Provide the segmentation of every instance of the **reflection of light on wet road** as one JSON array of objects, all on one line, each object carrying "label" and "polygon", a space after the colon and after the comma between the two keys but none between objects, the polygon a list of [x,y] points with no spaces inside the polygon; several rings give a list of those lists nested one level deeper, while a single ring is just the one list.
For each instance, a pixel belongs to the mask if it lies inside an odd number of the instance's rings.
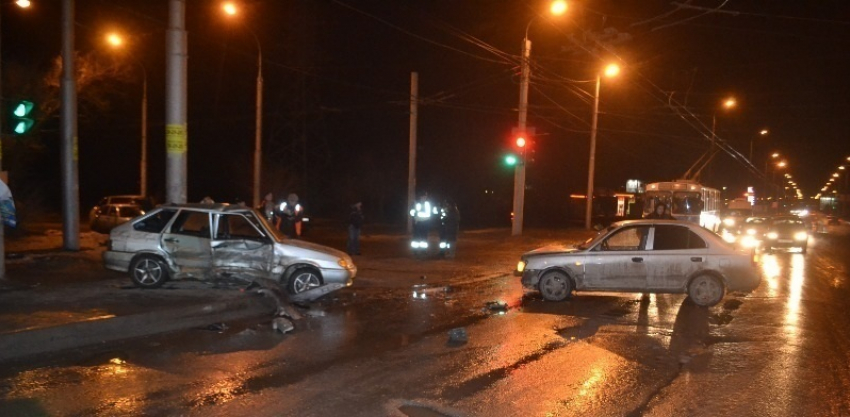
[{"label": "reflection of light on wet road", "polygon": [[587,380],[582,383],[582,387],[577,394],[582,397],[586,397],[590,396],[591,398],[596,397],[596,392],[600,384],[604,379],[605,375],[604,371],[600,366],[596,365],[590,369],[590,375]]},{"label": "reflection of light on wet road", "polygon": [[776,255],[762,255],[762,264],[763,276],[767,285],[768,297],[773,298],[778,296],[779,292],[779,276],[781,269],[778,263]]},{"label": "reflection of light on wet road", "polygon": [[793,339],[792,342],[797,343],[796,338],[799,334],[798,329],[798,324],[800,312],[800,304],[802,296],[802,289],[805,277],[804,273],[805,259],[803,256],[791,256],[791,264],[789,288],[789,297],[786,307],[785,322],[786,333]]}]

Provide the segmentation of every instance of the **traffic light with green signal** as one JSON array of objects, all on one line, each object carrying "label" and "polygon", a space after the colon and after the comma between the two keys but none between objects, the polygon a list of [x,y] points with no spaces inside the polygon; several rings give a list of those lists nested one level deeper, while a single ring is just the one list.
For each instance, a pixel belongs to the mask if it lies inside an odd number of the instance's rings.
[{"label": "traffic light with green signal", "polygon": [[514,166],[518,163],[518,159],[516,155],[512,154],[508,154],[507,156],[506,154],[504,161],[506,165],[510,166]]},{"label": "traffic light with green signal", "polygon": [[34,124],[34,120],[32,118],[32,112],[34,108],[34,103],[27,100],[19,100],[14,102],[12,106],[11,129],[14,134],[19,135],[23,135],[30,131]]}]

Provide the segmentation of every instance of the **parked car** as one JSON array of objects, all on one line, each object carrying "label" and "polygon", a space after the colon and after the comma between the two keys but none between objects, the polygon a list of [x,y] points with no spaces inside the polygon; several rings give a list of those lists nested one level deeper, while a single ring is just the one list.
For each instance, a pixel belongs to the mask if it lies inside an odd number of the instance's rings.
[{"label": "parked car", "polygon": [[150,197],[139,195],[114,195],[104,197],[89,211],[89,218],[90,224],[98,216],[103,213],[106,212],[111,205],[134,205],[140,208],[144,212],[148,211],[154,208],[154,200]]},{"label": "parked car", "polygon": [[575,291],[593,291],[686,293],[696,305],[713,306],[720,302],[727,291],[751,291],[759,285],[760,280],[753,252],[740,250],[725,242],[716,234],[695,224],[672,220],[630,220],[615,223],[584,243],[573,248],[559,247],[545,247],[523,254],[517,268],[516,274],[521,276],[521,283],[525,288],[539,291],[545,300],[558,301],[567,299]]},{"label": "parked car", "polygon": [[305,241],[288,239],[272,226],[256,210],[240,205],[214,204],[161,205],[145,215],[113,228],[103,258],[106,268],[129,273],[134,284],[143,288],[157,288],[168,279],[226,277],[235,277],[250,281],[257,278],[273,279],[286,287],[291,294],[300,294],[310,290],[321,288],[320,295],[351,285],[356,274],[356,268],[350,256],[338,250]]},{"label": "parked car", "polygon": [[108,234],[112,228],[146,213],[140,206],[133,204],[107,204],[91,214],[90,223],[91,230],[96,232]]},{"label": "parked car", "polygon": [[765,233],[764,246],[765,251],[770,252],[776,249],[797,249],[804,254],[807,252],[807,247],[810,228],[797,216],[786,215],[772,217]]}]

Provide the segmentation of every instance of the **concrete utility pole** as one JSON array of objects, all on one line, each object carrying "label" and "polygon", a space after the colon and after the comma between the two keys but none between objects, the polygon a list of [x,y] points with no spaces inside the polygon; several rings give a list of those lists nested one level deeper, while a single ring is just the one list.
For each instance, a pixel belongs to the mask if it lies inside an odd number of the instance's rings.
[{"label": "concrete utility pole", "polygon": [[257,65],[258,69],[256,80],[255,128],[254,170],[253,175],[253,207],[257,207],[260,205],[261,183],[262,149],[262,125],[263,103],[263,87],[262,64],[262,52],[259,40],[251,30],[251,32],[257,42],[258,52],[258,61]]},{"label": "concrete utility pole", "polygon": [[186,184],[187,172],[187,61],[188,51],[185,27],[185,0],[169,0],[169,21],[166,50],[167,57],[166,78],[166,148],[167,152],[166,171],[166,202],[181,204],[187,202],[187,188]]},{"label": "concrete utility pole", "polygon": [[147,78],[145,66],[141,65],[143,73],[143,85],[141,109],[141,143],[140,166],[140,194],[147,197]]},{"label": "concrete utility pole", "polygon": [[[525,151],[523,151],[515,168],[513,211],[512,235],[522,235],[524,207],[525,176],[527,157]],[[526,35],[523,40],[521,62],[521,81],[520,86],[519,109],[517,131],[521,134],[525,134],[526,128],[528,101],[528,93],[530,73],[530,67],[529,62],[530,56],[531,44],[526,29]]]},{"label": "concrete utility pole", "polygon": [[76,252],[80,248],[79,239],[79,195],[78,172],[77,113],[77,101],[74,48],[74,0],[63,0],[62,7],[62,77],[60,86],[62,99],[61,126],[61,152],[63,187],[63,249]]},{"label": "concrete utility pole", "polygon": [[[409,166],[408,181],[407,208],[412,207],[415,201],[416,181],[416,163],[417,143],[418,89],[418,72],[411,72],[411,79],[410,114],[409,141]],[[412,218],[407,215],[407,233],[412,233]]]},{"label": "concrete utility pole", "polygon": [[599,106],[599,99],[601,83],[601,75],[597,75],[592,120],[592,124],[590,142],[590,151],[588,173],[587,195],[585,221],[585,229],[592,229],[592,214],[594,187],[595,161],[597,129]]}]

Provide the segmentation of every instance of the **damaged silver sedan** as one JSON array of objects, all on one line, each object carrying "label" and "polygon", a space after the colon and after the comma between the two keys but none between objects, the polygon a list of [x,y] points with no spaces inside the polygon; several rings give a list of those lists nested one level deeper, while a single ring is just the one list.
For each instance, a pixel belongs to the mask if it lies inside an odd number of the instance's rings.
[{"label": "damaged silver sedan", "polygon": [[696,305],[713,306],[720,302],[727,291],[751,291],[758,287],[760,281],[754,253],[741,251],[724,242],[718,235],[695,224],[672,220],[633,220],[615,223],[584,243],[573,248],[559,247],[545,247],[523,254],[515,272],[522,276],[521,281],[525,288],[539,291],[545,300],[558,301],[567,299],[575,291],[649,292],[658,293],[686,293]]},{"label": "damaged silver sedan", "polygon": [[312,299],[353,284],[356,268],[350,256],[340,251],[320,245],[287,238],[252,209],[242,206],[222,204],[184,204],[161,206],[140,217],[112,229],[103,259],[106,268],[129,273],[135,285],[144,288],[157,288],[169,279],[231,277],[251,281],[259,279],[272,279],[284,286],[297,299],[307,295]]}]

